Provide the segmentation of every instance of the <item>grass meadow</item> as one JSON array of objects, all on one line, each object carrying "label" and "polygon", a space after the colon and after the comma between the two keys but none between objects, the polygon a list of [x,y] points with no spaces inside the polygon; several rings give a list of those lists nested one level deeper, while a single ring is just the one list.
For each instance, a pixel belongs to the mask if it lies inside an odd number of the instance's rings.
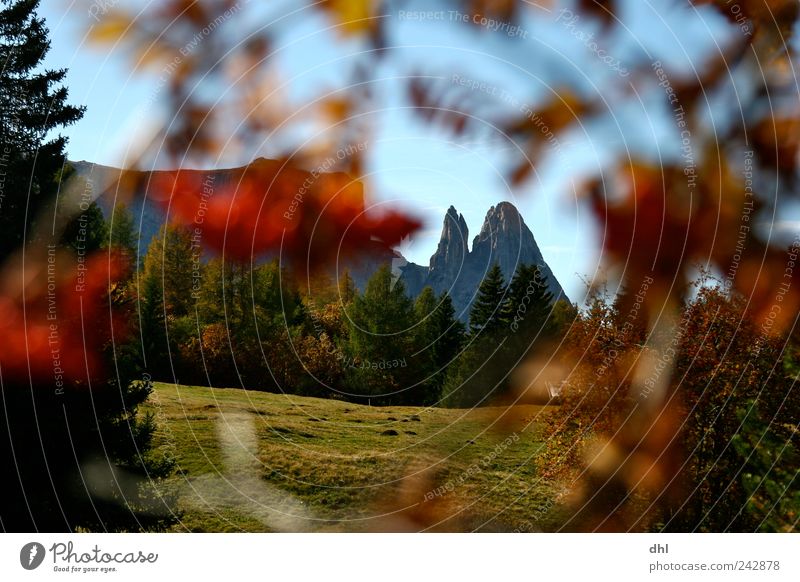
[{"label": "grass meadow", "polygon": [[182,386],[158,382],[145,408],[156,415],[155,453],[174,460],[175,474],[156,485],[158,494],[180,518],[172,530],[201,532],[430,530],[435,531],[545,531],[557,508],[552,487],[536,477],[535,459],[541,445],[537,422],[546,407],[479,408],[471,410],[405,407],[373,407],[339,401],[244,390]]}]

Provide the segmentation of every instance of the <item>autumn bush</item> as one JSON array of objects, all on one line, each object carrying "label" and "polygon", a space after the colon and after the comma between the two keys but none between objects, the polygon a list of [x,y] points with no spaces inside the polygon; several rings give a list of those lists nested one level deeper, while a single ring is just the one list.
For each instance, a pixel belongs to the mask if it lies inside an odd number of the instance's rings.
[{"label": "autumn bush", "polygon": [[[567,528],[618,528],[622,522],[616,513],[632,499],[636,509],[624,519],[632,528],[665,531],[722,531],[791,530],[798,509],[793,484],[800,470],[795,445],[799,405],[795,377],[783,357],[790,340],[786,334],[764,333],[748,312],[747,302],[737,293],[704,280],[691,299],[682,306],[678,325],[643,336],[619,308],[626,303],[596,296],[589,308],[579,313],[557,355],[569,369],[559,408],[547,414],[547,445],[538,463],[543,475],[580,491]],[[666,382],[663,404],[645,413],[658,381]],[[636,373],[643,368],[650,373],[643,378]],[[675,370],[669,378],[664,376],[666,370]]]}]

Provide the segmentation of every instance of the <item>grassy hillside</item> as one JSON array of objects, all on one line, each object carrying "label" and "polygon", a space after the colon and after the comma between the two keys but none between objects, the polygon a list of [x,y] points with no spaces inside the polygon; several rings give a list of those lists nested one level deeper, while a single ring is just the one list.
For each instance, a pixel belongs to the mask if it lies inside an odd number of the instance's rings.
[{"label": "grassy hillside", "polygon": [[173,529],[180,531],[317,531],[436,530],[533,531],[544,528],[554,511],[553,490],[536,478],[533,460],[539,448],[537,417],[544,408],[535,406],[465,410],[361,406],[344,402],[240,390],[180,386],[158,383],[147,407],[158,420],[157,451],[176,460],[176,474],[159,486],[159,493],[169,497],[180,519]]}]

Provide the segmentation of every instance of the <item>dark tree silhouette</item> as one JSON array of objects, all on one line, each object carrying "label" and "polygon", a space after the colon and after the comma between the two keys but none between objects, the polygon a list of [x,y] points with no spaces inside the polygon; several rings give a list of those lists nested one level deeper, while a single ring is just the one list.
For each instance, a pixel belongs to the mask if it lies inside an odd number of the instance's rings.
[{"label": "dark tree silhouette", "polygon": [[68,91],[60,85],[66,76],[66,69],[38,71],[50,47],[47,29],[43,19],[37,16],[38,0],[3,0],[0,12],[0,130],[0,151],[6,176],[2,191],[2,204],[0,214],[0,259],[5,258],[22,244],[45,204],[52,199],[58,190],[65,161],[66,138],[60,135],[48,140],[46,136],[55,130],[73,124],[82,118],[84,109],[67,104]]},{"label": "dark tree silhouette", "polygon": [[484,335],[497,331],[502,324],[503,316],[503,308],[506,298],[506,284],[500,267],[496,262],[490,269],[482,281],[476,298],[472,306],[470,314],[470,333],[474,335],[480,333]]}]

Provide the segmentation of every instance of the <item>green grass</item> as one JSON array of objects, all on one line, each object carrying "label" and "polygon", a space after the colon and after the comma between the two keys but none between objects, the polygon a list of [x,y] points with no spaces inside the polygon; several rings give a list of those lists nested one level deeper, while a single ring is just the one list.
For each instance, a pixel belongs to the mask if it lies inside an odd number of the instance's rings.
[{"label": "green grass", "polygon": [[536,406],[466,410],[363,406],[345,402],[243,390],[180,386],[158,383],[145,409],[154,412],[157,421],[156,452],[175,459],[176,474],[156,486],[179,518],[173,531],[380,531],[384,530],[487,531],[535,530],[543,527],[553,505],[553,489],[536,478],[534,459],[541,445],[536,422],[544,408]]}]

